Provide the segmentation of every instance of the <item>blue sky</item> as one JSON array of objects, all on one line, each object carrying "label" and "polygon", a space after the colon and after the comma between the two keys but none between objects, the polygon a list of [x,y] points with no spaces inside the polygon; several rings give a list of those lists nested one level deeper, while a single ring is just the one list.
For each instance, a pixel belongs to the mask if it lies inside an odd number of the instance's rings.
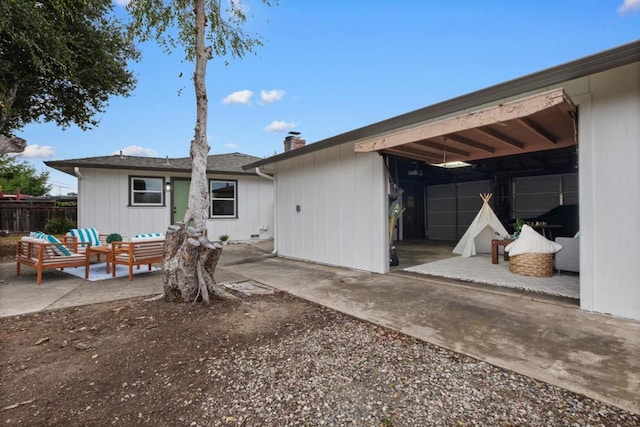
[{"label": "blue sky", "polygon": [[[457,96],[640,39],[640,0],[455,1],[337,0],[281,0],[278,7],[265,8],[256,0],[242,0],[253,14],[246,29],[263,37],[265,45],[243,59],[231,59],[225,67],[223,59],[212,59],[207,68],[210,154],[238,152],[264,157],[283,152],[283,140],[289,130],[297,130],[310,143]],[[187,157],[195,123],[195,104],[191,78],[193,66],[183,61],[182,51],[167,56],[152,42],[140,46],[143,56],[140,62],[131,64],[139,84],[130,97],[112,99],[98,126],[86,132],[74,127],[63,130],[52,124],[31,124],[18,133],[30,144],[21,156],[40,170],[49,170],[53,195],[77,190],[75,178],[46,167],[42,161],[109,155],[123,150],[125,154],[178,157]],[[125,13],[119,4],[117,13]]]}]

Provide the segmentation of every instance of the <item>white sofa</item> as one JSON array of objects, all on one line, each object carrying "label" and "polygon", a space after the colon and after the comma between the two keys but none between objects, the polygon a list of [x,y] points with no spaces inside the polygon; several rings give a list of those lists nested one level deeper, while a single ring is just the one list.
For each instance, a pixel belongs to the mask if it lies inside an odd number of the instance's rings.
[{"label": "white sofa", "polygon": [[555,254],[555,267],[558,272],[564,271],[579,272],[580,270],[580,239],[571,237],[557,237],[555,241],[562,245],[562,249]]}]

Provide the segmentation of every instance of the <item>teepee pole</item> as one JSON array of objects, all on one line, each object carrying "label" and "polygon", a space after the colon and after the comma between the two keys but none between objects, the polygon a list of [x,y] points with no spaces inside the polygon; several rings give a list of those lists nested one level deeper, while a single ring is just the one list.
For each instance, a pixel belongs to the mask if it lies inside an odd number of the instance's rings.
[{"label": "teepee pole", "polygon": [[488,203],[493,194],[491,193],[479,193],[481,198],[482,199],[484,203]]}]

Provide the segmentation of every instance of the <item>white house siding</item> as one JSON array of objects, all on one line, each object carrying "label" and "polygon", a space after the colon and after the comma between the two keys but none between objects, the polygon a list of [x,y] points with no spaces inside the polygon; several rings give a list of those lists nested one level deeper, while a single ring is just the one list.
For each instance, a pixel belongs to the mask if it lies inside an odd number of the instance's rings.
[{"label": "white house siding", "polygon": [[[98,231],[107,233],[117,232],[129,238],[139,233],[164,232],[170,224],[170,194],[165,192],[165,207],[129,207],[129,176],[164,177],[167,182],[172,177],[188,178],[189,174],[174,174],[170,176],[160,172],[121,170],[81,169],[82,179],[78,179],[79,194],[78,205],[78,227],[95,227]],[[216,240],[222,234],[228,234],[234,242],[253,239],[273,239],[273,185],[271,181],[259,177],[239,175],[209,175],[210,179],[226,179],[237,180],[238,218],[228,219],[210,219],[207,223],[209,239]],[[260,235],[257,238],[251,235]]]},{"label": "white house siding", "polygon": [[591,76],[588,81],[588,92],[579,98],[579,128],[581,256],[580,277],[581,308],[633,319],[640,320],[640,190],[640,63],[635,63]]},{"label": "white house siding", "polygon": [[279,255],[320,263],[381,273],[388,271],[387,231],[388,227],[386,186],[387,178],[382,158],[377,154],[356,154],[352,142],[276,163],[278,212],[276,241]]},{"label": "white house siding", "polygon": [[259,239],[264,240],[273,238],[273,206],[274,190],[272,181],[258,176],[232,176],[210,175],[208,179],[229,179],[238,181],[237,192],[237,210],[238,218],[220,219],[211,219],[207,220],[208,235],[211,240],[217,240],[221,234],[226,234],[230,236],[231,241],[245,241]]},{"label": "white house siding", "polygon": [[78,203],[78,228],[94,227],[101,233],[117,232],[129,238],[139,233],[162,232],[167,228],[169,221],[169,210],[168,205],[164,207],[129,207],[129,176],[153,176],[164,177],[164,174],[142,171],[105,170],[100,169],[81,169],[82,179],[78,179],[79,198]]}]

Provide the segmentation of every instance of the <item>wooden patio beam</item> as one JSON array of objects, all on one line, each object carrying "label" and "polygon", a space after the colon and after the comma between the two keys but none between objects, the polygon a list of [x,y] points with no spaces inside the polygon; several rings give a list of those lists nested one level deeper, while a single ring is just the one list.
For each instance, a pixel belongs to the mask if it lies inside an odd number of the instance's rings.
[{"label": "wooden patio beam", "polygon": [[427,153],[409,149],[405,147],[400,148],[393,148],[384,150],[384,153],[391,154],[396,156],[414,160],[420,160],[430,164],[441,163],[442,159],[435,154]]},{"label": "wooden patio beam", "polygon": [[445,139],[451,140],[460,144],[475,148],[485,152],[493,154],[496,150],[492,147],[475,141],[465,137],[455,134],[444,135]]},{"label": "wooden patio beam", "polygon": [[492,138],[497,141],[519,149],[523,151],[525,144],[492,129],[484,127],[486,128],[474,128],[474,131],[483,134]]},{"label": "wooden patio beam", "polygon": [[516,119],[517,122],[526,128],[530,130],[546,141],[550,143],[555,145],[557,142],[556,138],[548,132],[543,128],[531,120],[527,118],[523,118],[519,119]]},{"label": "wooden patio beam", "polygon": [[[561,87],[545,92],[513,101],[430,123],[421,125],[408,129],[401,130],[384,135],[365,139],[355,143],[355,152],[372,152],[394,147],[412,142],[423,141],[435,137],[493,124],[497,122],[503,122],[529,116],[534,113],[556,106],[570,102]],[[569,104],[569,111],[573,104]]]},{"label": "wooden patio beam", "polygon": [[411,143],[411,146],[421,146],[431,148],[439,151],[440,152],[445,152],[465,157],[469,157],[470,152],[462,150],[447,146],[446,143],[443,144],[430,141],[418,141]]}]

